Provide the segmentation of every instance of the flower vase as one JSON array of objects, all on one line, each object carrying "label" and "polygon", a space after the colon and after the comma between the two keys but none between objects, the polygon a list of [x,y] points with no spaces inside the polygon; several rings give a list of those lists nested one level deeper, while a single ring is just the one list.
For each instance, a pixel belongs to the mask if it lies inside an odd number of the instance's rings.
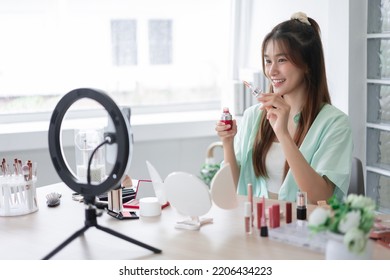
[{"label": "flower vase", "polygon": [[359,253],[355,253],[350,251],[343,241],[344,235],[334,233],[330,232],[327,232],[328,241],[327,241],[325,249],[325,258],[328,260],[367,260],[372,258],[372,241],[368,239],[365,247],[363,251]]}]

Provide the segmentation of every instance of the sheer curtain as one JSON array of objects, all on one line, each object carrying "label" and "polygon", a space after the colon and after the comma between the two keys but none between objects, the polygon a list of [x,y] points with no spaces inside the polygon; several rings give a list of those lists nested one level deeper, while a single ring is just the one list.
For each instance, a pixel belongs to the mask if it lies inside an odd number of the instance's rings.
[{"label": "sheer curtain", "polygon": [[252,41],[253,11],[254,4],[253,0],[232,0],[232,32],[231,43],[232,47],[231,52],[231,59],[229,77],[233,82],[233,106],[235,115],[241,115],[246,108],[256,103],[256,99],[249,94],[241,81],[245,80],[264,90],[265,82],[263,75],[260,69],[255,70],[250,68],[250,57]]}]

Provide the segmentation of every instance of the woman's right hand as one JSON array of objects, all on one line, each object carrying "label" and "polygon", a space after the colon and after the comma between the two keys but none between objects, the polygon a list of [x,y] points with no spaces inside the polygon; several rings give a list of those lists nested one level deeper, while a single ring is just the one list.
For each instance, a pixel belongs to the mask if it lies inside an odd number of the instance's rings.
[{"label": "woman's right hand", "polygon": [[236,136],[237,130],[236,120],[233,120],[232,123],[232,128],[230,125],[226,125],[226,124],[220,121],[217,122],[215,129],[221,141],[224,143],[232,142],[234,139],[235,134]]}]

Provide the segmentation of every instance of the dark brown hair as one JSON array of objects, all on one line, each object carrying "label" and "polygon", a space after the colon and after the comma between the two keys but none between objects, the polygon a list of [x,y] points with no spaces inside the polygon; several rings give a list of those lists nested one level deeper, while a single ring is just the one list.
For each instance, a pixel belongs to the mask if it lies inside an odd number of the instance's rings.
[{"label": "dark brown hair", "polygon": [[[301,69],[306,69],[304,76],[307,91],[305,104],[304,105],[298,122],[294,140],[298,147],[301,145],[311,125],[324,104],[326,103],[331,104],[327,83],[323,50],[320,34],[320,28],[315,20],[308,18],[310,25],[304,23],[298,20],[294,19],[283,22],[274,27],[271,32],[267,34],[263,41],[262,47],[263,71],[265,71],[264,53],[267,46],[270,42],[275,42],[282,48],[291,62]],[[261,176],[268,177],[265,164],[265,160],[270,147],[276,136],[264,112],[261,117],[259,129],[254,143],[253,154],[253,164],[255,173],[257,177]],[[284,171],[284,178],[290,168],[286,161]],[[270,92],[273,92],[272,85],[270,85]]]}]

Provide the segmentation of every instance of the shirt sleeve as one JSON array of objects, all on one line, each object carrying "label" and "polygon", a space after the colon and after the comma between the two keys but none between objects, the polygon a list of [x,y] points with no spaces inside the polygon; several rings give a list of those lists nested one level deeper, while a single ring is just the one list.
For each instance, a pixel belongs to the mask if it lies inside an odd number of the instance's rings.
[{"label": "shirt sleeve", "polygon": [[[335,186],[334,194],[340,198],[347,194],[349,186],[350,174],[351,169],[353,144],[351,127],[349,121],[348,116],[333,106],[329,105],[325,105],[316,118],[306,136],[300,148],[302,154],[310,165],[317,173],[331,181]],[[290,200],[294,200],[298,187],[290,171],[287,175],[280,192],[281,199]]]}]

